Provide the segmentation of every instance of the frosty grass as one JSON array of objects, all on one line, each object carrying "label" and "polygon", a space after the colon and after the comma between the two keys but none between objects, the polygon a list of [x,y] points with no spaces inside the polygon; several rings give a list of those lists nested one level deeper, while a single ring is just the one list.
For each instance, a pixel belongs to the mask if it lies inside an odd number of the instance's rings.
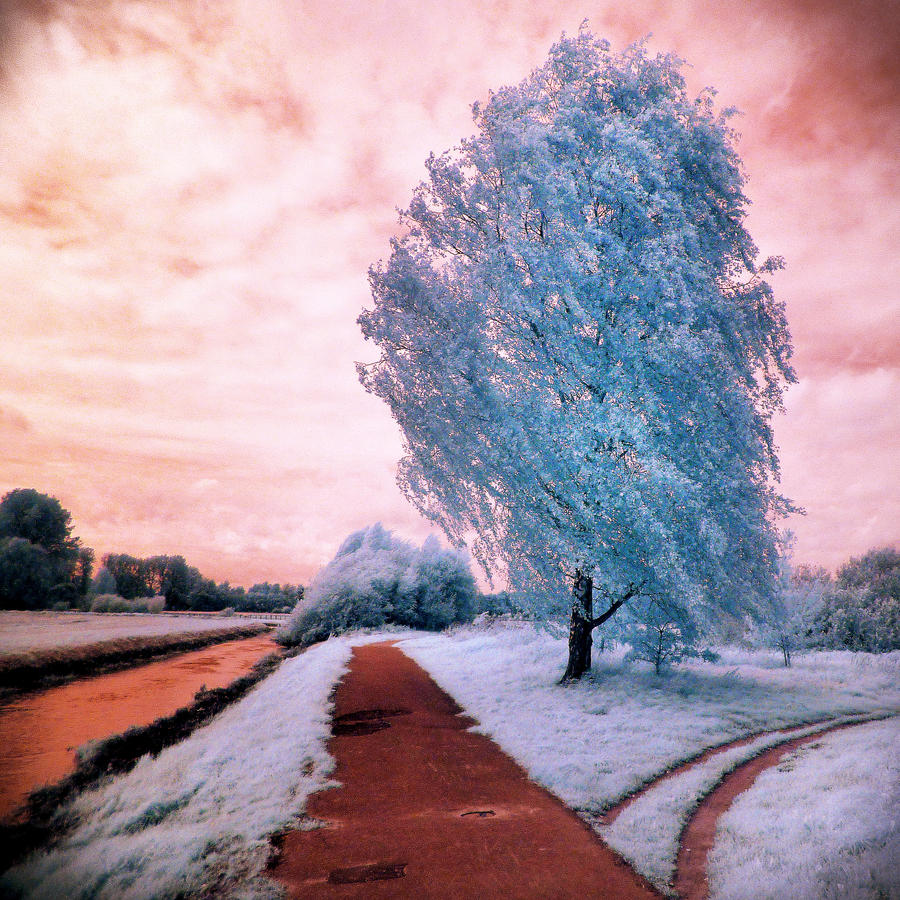
[{"label": "frosty grass", "polygon": [[[900,709],[900,652],[878,655],[826,652],[798,654],[791,670],[780,667],[775,653],[726,650],[718,664],[698,663],[679,666],[665,677],[657,678],[649,666],[623,663],[624,650],[595,654],[593,673],[578,685],[558,686],[566,661],[565,639],[520,623],[483,627],[463,627],[448,635],[415,636],[402,642],[401,649],[420,663],[480,724],[474,729],[490,736],[537,780],[593,824],[610,844],[659,887],[666,890],[672,875],[679,834],[689,813],[723,774],[764,748],[799,734],[761,737],[748,746],[718,754],[705,763],[660,784],[622,813],[612,827],[595,826],[598,814],[669,769],[711,747],[761,731],[862,714],[896,714]],[[813,857],[820,850],[820,835],[813,832],[792,835]],[[858,765],[871,771],[886,767],[883,758],[863,752]],[[773,896],[791,896],[790,863],[784,862],[784,879]],[[836,822],[834,840],[852,839],[852,822],[842,838],[844,823]],[[799,849],[783,841],[776,849],[790,858]],[[746,881],[742,900],[748,897]]]},{"label": "frosty grass", "polygon": [[[832,717],[894,713],[900,708],[900,652],[876,656],[836,652],[799,655],[792,670],[779,667],[775,654],[725,651],[719,664],[685,664],[661,679],[643,664],[625,664],[622,650],[597,654],[593,671],[581,684],[557,686],[566,658],[565,639],[517,622],[459,628],[449,634],[411,634],[400,645],[480,722],[476,730],[489,735],[536,779],[590,821],[617,801],[702,750],[758,731],[780,729]],[[192,893],[239,898],[276,896],[279,889],[262,875],[273,832],[300,823],[308,795],[328,785],[334,762],[324,749],[330,727],[330,693],[346,667],[353,645],[401,634],[334,638],[287,662],[243,699],[185,741],[75,801],[82,823],[49,852],[35,854],[0,880],[0,886],[36,898],[169,898]],[[897,721],[865,725],[827,737],[796,754],[792,772],[768,771],[722,821],[712,861],[714,899],[900,896],[896,881],[897,823]],[[667,887],[684,818],[721,775],[758,750],[784,739],[784,735],[761,737],[747,747],[726,751],[650,790],[601,831],[606,840],[663,889]]]},{"label": "frosty grass", "polygon": [[258,875],[266,863],[271,834],[299,820],[308,796],[328,785],[334,762],[324,748],[330,732],[331,707],[329,697],[351,654],[350,638],[330,639],[285,663],[240,701],[182,743],[165,750],[156,758],[144,757],[131,772],[79,797],[74,806],[83,821],[48,853],[37,853],[0,879],[0,890],[22,891],[29,898],[96,898],[100,900],[142,900],[198,893],[237,896],[263,896],[275,892],[272,883]]},{"label": "frosty grass", "polygon": [[900,721],[893,719],[823,736],[820,741],[801,747],[775,767],[764,772],[719,821],[714,847],[708,863],[713,900],[746,900],[748,883],[753,885],[753,896],[762,900],[782,900],[786,883],[794,900],[856,900],[900,897]]}]

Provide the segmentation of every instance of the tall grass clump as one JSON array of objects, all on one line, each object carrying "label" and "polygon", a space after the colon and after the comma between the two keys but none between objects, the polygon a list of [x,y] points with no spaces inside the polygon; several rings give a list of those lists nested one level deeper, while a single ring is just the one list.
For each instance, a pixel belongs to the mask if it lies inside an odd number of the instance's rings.
[{"label": "tall grass clump", "polygon": [[275,637],[284,644],[305,646],[355,628],[377,627],[393,624],[429,630],[439,630],[453,624],[472,620],[475,612],[477,589],[465,554],[441,546],[432,535],[420,547],[396,537],[379,523],[350,535],[342,544],[333,560],[318,573],[287,624]]}]

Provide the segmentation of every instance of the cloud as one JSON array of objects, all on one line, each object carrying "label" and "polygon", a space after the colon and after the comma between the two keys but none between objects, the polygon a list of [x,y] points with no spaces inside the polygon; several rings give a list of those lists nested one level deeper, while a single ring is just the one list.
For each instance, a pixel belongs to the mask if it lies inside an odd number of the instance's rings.
[{"label": "cloud", "polygon": [[[4,166],[0,174],[1,265],[5,278],[0,304],[0,424],[9,461],[0,489],[30,485],[61,497],[86,542],[103,551],[180,552],[211,575],[239,582],[306,579],[351,530],[378,520],[419,540],[429,529],[393,484],[401,437],[386,408],[360,389],[353,363],[373,356],[354,323],[369,301],[365,269],[389,252],[389,238],[431,151],[441,152],[472,131],[470,103],[528,74],[563,29],[573,33],[584,16],[617,47],[653,31],[651,47],[676,50],[694,65],[687,71],[693,90],[714,83],[724,104],[739,105],[752,208],[750,226],[764,253],[786,254],[789,266],[774,282],[788,306],[801,381],[777,430],[784,446],[785,491],[810,510],[797,529],[808,561],[833,563],[889,536],[892,489],[885,465],[898,428],[886,396],[897,370],[896,261],[896,21],[889,4],[822,2],[567,2],[461,2],[352,4],[169,0],[36,0],[6,3],[0,26],[0,108],[4,123]],[[876,443],[860,441],[865,429],[877,431]]]},{"label": "cloud", "polygon": [[798,536],[796,559],[810,559],[834,568],[851,555],[859,555],[871,547],[899,541],[900,497],[895,476],[898,445],[896,398],[900,389],[900,370],[878,369],[861,373],[839,371],[819,378],[806,378],[789,392],[787,404],[788,414],[777,427],[782,461],[784,491],[808,511],[807,517],[794,517],[789,524]]}]

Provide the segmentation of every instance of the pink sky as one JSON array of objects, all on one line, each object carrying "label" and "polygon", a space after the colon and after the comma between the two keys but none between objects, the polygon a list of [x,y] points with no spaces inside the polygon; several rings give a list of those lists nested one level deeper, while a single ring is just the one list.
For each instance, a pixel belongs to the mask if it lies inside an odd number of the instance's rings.
[{"label": "pink sky", "polygon": [[691,86],[714,85],[723,105],[738,105],[752,208],[749,226],[763,253],[785,255],[788,268],[773,281],[788,308],[800,378],[776,427],[783,465],[783,491],[809,512],[794,521],[798,560],[829,566],[898,537],[898,414],[900,349],[898,295],[898,78],[900,6],[895,2],[695,0],[445,2],[252,0],[36,1],[0,4],[2,160],[0,171],[0,261],[6,284],[0,300],[0,493],[26,485],[56,496],[73,514],[76,533],[99,552],[181,553],[208,575],[238,583],[308,580],[350,531],[376,521],[418,540],[429,531],[393,483],[401,440],[387,409],[358,385],[353,362],[375,358],[354,322],[369,301],[366,267],[388,253],[388,239],[431,150],[439,153],[472,131],[469,105],[492,89],[524,78],[563,30],[574,32],[583,18],[617,49],[651,31],[655,49],[674,50],[690,62]]}]

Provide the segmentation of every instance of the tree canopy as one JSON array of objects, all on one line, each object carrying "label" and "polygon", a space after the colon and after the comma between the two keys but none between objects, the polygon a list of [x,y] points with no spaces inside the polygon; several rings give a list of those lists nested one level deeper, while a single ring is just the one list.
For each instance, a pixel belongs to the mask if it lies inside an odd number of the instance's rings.
[{"label": "tree canopy", "polygon": [[[677,57],[649,56],[643,43],[616,54],[584,28],[554,45],[546,62],[518,85],[501,89],[473,109],[477,134],[426,163],[427,177],[415,190],[388,259],[369,270],[374,306],[358,319],[365,336],[380,346],[380,359],[358,369],[365,388],[388,403],[405,439],[397,481],[411,501],[458,544],[468,544],[487,572],[500,572],[515,589],[554,596],[572,578],[579,596],[572,613],[589,630],[632,597],[676,596],[698,616],[719,602],[754,604],[775,590],[779,549],[775,520],[789,505],[775,490],[779,472],[770,419],[781,406],[783,384],[794,379],[786,314],[766,279],[781,260],[762,260],[745,226],[747,204],[729,111],[717,112],[710,92],[689,98]],[[595,589],[607,611],[595,619],[588,603]]]},{"label": "tree canopy", "polygon": [[93,550],[81,546],[79,539],[72,534],[71,514],[53,497],[29,488],[19,488],[6,493],[0,502],[0,608],[38,608],[54,602],[67,603],[85,593],[89,585],[93,560]]},{"label": "tree canopy", "polygon": [[0,538],[22,538],[43,549],[51,559],[63,564],[76,559],[79,543],[72,535],[71,513],[65,510],[57,499],[28,488],[10,490],[0,503]]}]

